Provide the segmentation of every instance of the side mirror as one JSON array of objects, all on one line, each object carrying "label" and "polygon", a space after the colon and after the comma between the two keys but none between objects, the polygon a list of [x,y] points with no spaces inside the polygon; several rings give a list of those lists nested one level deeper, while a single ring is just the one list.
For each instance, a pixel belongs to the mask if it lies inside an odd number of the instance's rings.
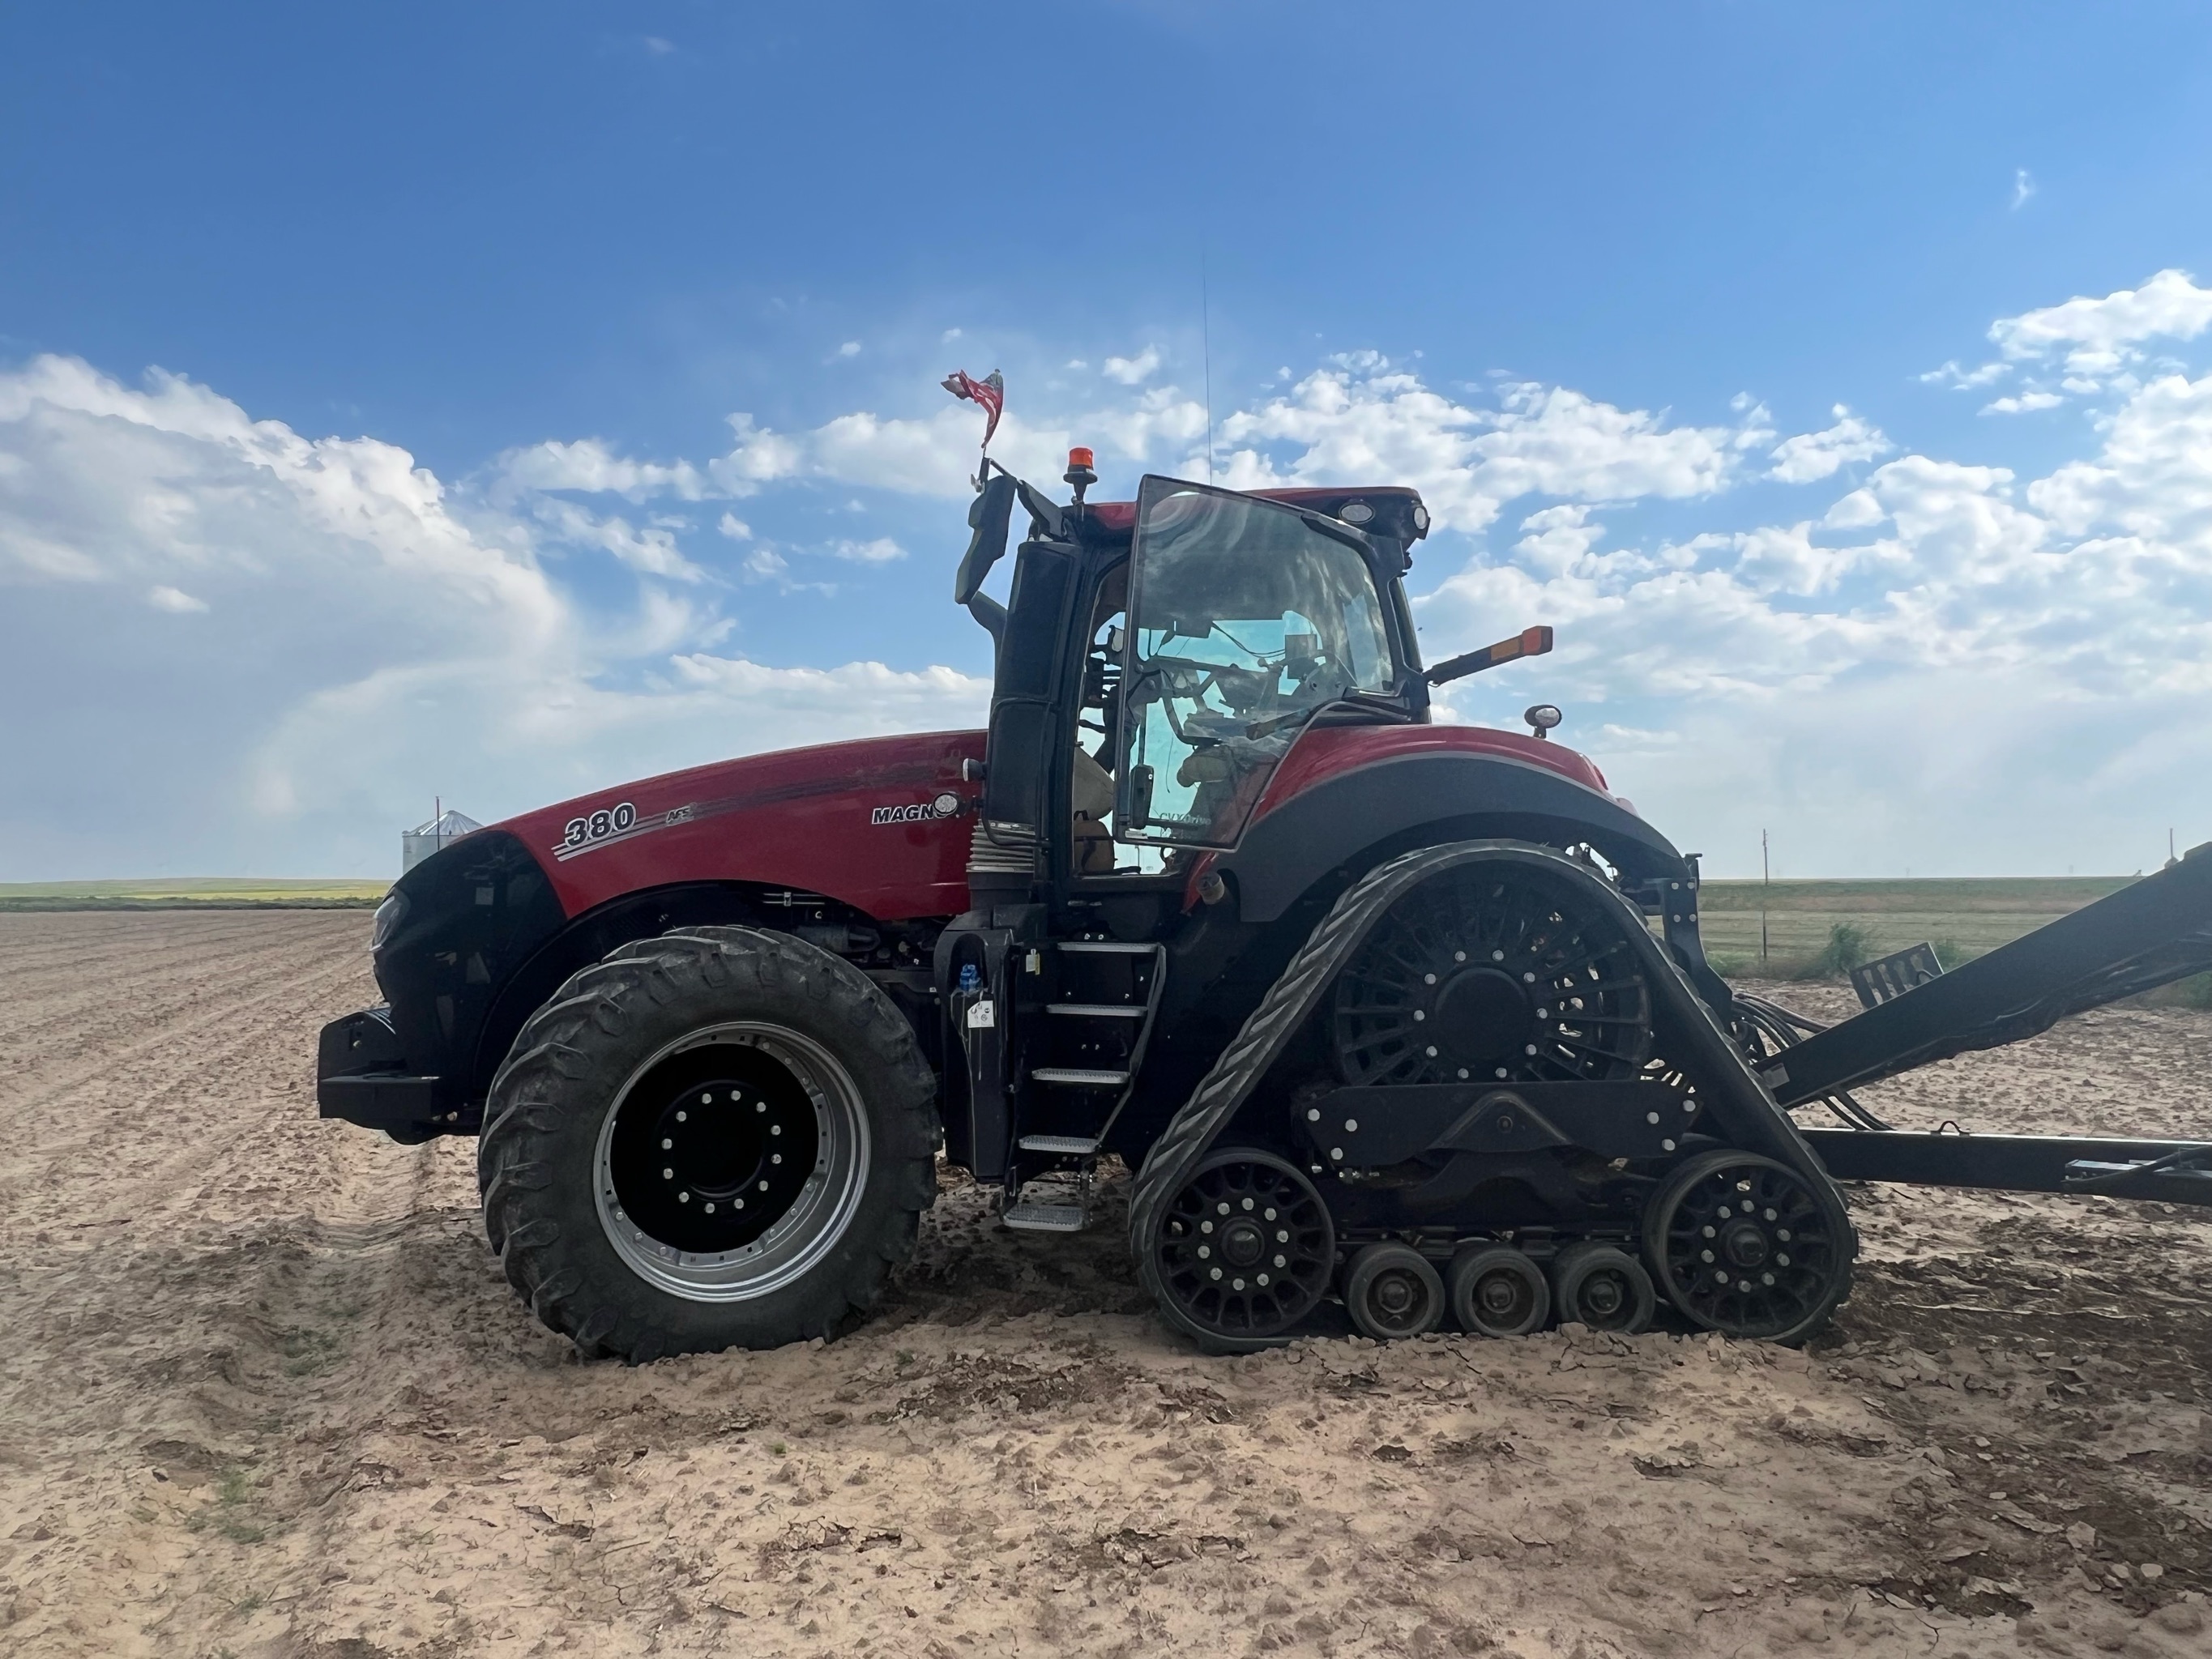
[{"label": "side mirror", "polygon": [[1564,717],[1561,710],[1556,706],[1539,703],[1524,711],[1523,718],[1531,727],[1533,736],[1539,740],[1546,739],[1550,731],[1560,725]]},{"label": "side mirror", "polygon": [[1006,613],[1003,606],[981,592],[983,583],[1006,549],[1012,509],[1016,500],[1017,481],[1003,471],[989,478],[970,507],[968,518],[972,538],[956,573],[954,602],[967,608],[997,641],[1002,633]]},{"label": "side mirror", "polygon": [[1449,659],[1427,670],[1425,678],[1431,685],[1441,684],[1521,658],[1546,653],[1553,648],[1553,629],[1541,625],[1524,629],[1520,635]]}]

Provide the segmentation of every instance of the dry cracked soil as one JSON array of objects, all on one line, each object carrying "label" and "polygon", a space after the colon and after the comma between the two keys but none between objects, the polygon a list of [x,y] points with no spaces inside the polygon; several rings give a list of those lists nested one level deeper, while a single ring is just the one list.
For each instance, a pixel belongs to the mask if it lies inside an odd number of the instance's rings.
[{"label": "dry cracked soil", "polygon": [[[2212,1653],[2212,1229],[2206,1211],[1893,1188],[1851,1192],[1866,1259],[1835,1328],[1802,1353],[1662,1332],[1626,1340],[1575,1331],[1504,1343],[1444,1336],[1382,1348],[1335,1330],[1255,1358],[1204,1358],[1165,1336],[1132,1279],[1109,1182],[1103,1224],[1074,1238],[1005,1234],[981,1191],[949,1177],[917,1255],[875,1316],[836,1343],[625,1366],[580,1361],[513,1300],[480,1239],[468,1143],[404,1148],[313,1115],[311,1052],[319,1022],[371,999],[358,913],[0,915],[0,1651],[16,1656],[198,1655],[323,1659],[555,1654],[896,1655],[909,1659],[1032,1654],[1625,1655]],[[1901,1123],[2212,1134],[2212,1015],[2132,1008],[2093,1014],[2014,1050],[1948,1062],[1867,1095]],[[1792,986],[1775,994],[1832,1015],[1836,993]]]}]

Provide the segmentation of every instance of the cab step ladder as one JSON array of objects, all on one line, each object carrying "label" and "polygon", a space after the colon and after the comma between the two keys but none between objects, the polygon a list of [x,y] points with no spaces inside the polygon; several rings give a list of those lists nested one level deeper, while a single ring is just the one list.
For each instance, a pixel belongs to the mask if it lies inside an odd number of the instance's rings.
[{"label": "cab step ladder", "polygon": [[1023,1134],[1015,1142],[1020,1152],[1075,1162],[1078,1174],[1077,1203],[1024,1203],[1017,1192],[1009,1192],[1001,1218],[1008,1229],[1066,1232],[1080,1231],[1087,1223],[1087,1205],[1098,1152],[1133,1091],[1161,1001],[1167,973],[1167,957],[1164,945],[1108,940],[1067,940],[1052,947],[1066,956],[1120,956],[1149,957],[1152,968],[1143,1004],[1077,1001],[1049,1003],[1044,1011],[1051,1019],[1084,1022],[1115,1030],[1125,1030],[1131,1021],[1138,1022],[1124,1068],[1046,1066],[1031,1069],[1030,1081],[1058,1090],[1118,1091],[1097,1130],[1089,1134]]}]

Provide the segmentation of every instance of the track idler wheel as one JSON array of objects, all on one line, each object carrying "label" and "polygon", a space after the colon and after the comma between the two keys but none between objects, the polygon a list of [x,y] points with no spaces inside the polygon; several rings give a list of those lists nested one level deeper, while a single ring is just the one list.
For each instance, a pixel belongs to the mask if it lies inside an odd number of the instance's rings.
[{"label": "track idler wheel", "polygon": [[1437,1328],[1448,1304],[1443,1280],[1433,1266],[1418,1252],[1401,1244],[1373,1243],[1358,1249],[1347,1266],[1341,1294],[1354,1324],[1364,1334],[1380,1341],[1417,1336]]},{"label": "track idler wheel", "polygon": [[1651,1278],[1634,1258],[1612,1245],[1587,1242],[1570,1246],[1553,1259],[1549,1273],[1554,1304],[1561,1323],[1577,1322],[1595,1330],[1632,1334],[1648,1329],[1656,1308],[1656,1296]]},{"label": "track idler wheel", "polygon": [[1524,1253],[1510,1247],[1475,1245],[1462,1249],[1454,1258],[1446,1274],[1449,1304],[1456,1322],[1469,1333],[1492,1337],[1521,1336],[1542,1329],[1550,1316],[1552,1292],[1543,1271]]},{"label": "track idler wheel", "polygon": [[1697,1325],[1734,1337],[1795,1343],[1820,1328],[1848,1291],[1856,1239],[1839,1200],[1826,1182],[1815,1184],[1787,1166],[1762,1154],[1724,1150],[1702,1155],[1686,1164],[1655,1195],[1644,1218],[1644,1251],[1671,1301]]},{"label": "track idler wheel", "polygon": [[1265,1150],[1229,1147],[1210,1153],[1167,1206],[1149,1249],[1150,1280],[1167,1322],[1215,1352],[1248,1352],[1283,1341],[1324,1296],[1334,1269],[1336,1237],[1326,1206],[1307,1177],[1296,1166]]}]

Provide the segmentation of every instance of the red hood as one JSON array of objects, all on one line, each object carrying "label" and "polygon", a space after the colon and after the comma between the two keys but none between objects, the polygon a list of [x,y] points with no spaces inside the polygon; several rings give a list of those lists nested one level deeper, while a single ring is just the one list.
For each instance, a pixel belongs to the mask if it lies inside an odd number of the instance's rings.
[{"label": "red hood", "polygon": [[826,894],[882,919],[955,913],[965,906],[965,860],[976,787],[962,780],[962,761],[982,756],[985,734],[973,731],[873,738],[744,757],[611,787],[509,819],[497,827],[518,836],[543,864],[570,916],[629,891],[679,882],[742,881]]}]

